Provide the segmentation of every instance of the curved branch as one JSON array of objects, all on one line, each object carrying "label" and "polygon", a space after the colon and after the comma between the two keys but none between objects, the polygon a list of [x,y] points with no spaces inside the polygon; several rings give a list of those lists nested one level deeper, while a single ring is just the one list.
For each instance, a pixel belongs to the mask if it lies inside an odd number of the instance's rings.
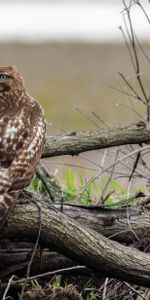
[{"label": "curved branch", "polygon": [[[132,241],[137,241],[137,238],[142,238],[146,233],[150,231],[150,211],[145,209],[141,215],[141,206],[136,206],[128,208],[114,209],[96,208],[89,209],[91,208],[85,207],[86,208],[74,206],[68,204],[64,204],[63,208],[63,212],[81,224],[105,236],[114,240],[128,244],[134,242]],[[61,211],[61,206],[57,204],[53,205]]]},{"label": "curved branch", "polygon": [[[81,264],[83,264],[97,273],[101,276],[107,276],[121,279],[119,280],[129,281],[138,284],[148,286],[150,285],[150,256],[135,249],[124,246],[114,241],[108,239],[102,235],[82,225],[65,214],[53,207],[49,207],[44,203],[38,203],[41,207],[41,223],[42,227],[40,241],[42,245],[52,250],[57,251],[74,260]],[[7,228],[1,233],[1,238],[9,238],[10,240],[23,239],[30,241],[36,240],[38,232],[39,215],[37,207],[32,205],[27,204],[25,205],[17,206],[8,221]]]},{"label": "curved branch", "polygon": [[139,122],[139,123],[129,126],[122,127],[100,128],[96,130],[91,131],[75,132],[61,136],[54,136],[48,137],[46,145],[43,153],[42,158],[57,156],[64,155],[77,155],[82,152],[100,149],[117,146],[130,144],[134,144],[145,143],[150,141],[150,128],[147,124],[143,122]]},{"label": "curved branch", "polygon": [[[128,208],[128,213],[130,216],[130,220],[128,220],[127,215],[127,208],[117,209],[105,209],[100,207],[94,208],[83,207],[73,206],[69,204],[64,204],[63,208],[63,212],[77,221],[83,225],[88,227],[105,236],[118,241],[126,243],[126,244],[133,243],[133,239],[136,241],[137,236],[140,240],[140,246],[143,240],[145,245],[145,238],[150,230],[150,211],[145,209],[141,215],[141,206],[132,207]],[[15,273],[24,275],[26,270],[27,265],[30,258],[34,244],[26,243],[21,241],[13,243],[9,240],[8,244],[5,240],[1,240],[0,245],[0,277],[4,278]],[[59,269],[71,267],[76,265],[77,263],[60,254],[52,252],[46,249],[39,252],[39,249],[38,249],[33,261],[32,266],[32,274],[43,273]],[[61,205],[57,204],[52,204],[59,210],[61,210]],[[46,198],[42,198],[42,202],[44,202]],[[85,271],[87,276],[87,269],[83,271]],[[138,240],[137,243],[138,246]],[[81,276],[81,270],[80,273]]]}]

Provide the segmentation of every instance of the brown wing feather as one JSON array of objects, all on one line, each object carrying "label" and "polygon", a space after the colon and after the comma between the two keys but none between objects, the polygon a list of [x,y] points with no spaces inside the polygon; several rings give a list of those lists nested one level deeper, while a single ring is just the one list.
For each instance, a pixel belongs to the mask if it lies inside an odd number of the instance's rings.
[{"label": "brown wing feather", "polygon": [[0,144],[0,227],[4,224],[19,192],[24,188],[29,185],[31,181],[35,171],[36,166],[40,158],[43,147],[45,140],[45,124],[41,110],[39,105],[35,101],[33,110],[33,102],[32,106],[26,107],[18,111],[16,115],[12,117],[10,116],[8,121],[3,124],[3,129],[1,125],[2,136]]},{"label": "brown wing feather", "polygon": [[39,104],[28,94],[27,94],[24,86],[24,82],[17,69],[12,66],[0,67],[0,74],[4,74],[3,79],[0,79],[0,227],[3,226],[10,211],[14,205],[16,198],[21,190],[29,184],[34,174],[36,166],[40,158],[45,140],[45,124],[43,111]]}]

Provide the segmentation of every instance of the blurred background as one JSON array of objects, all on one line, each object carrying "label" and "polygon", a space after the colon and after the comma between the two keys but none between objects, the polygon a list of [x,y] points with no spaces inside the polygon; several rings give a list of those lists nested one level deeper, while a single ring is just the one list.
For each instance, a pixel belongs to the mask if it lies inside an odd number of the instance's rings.
[{"label": "blurred background", "polygon": [[[122,13],[123,5],[121,0],[26,0],[0,0],[0,65],[16,65],[24,77],[27,89],[31,95],[40,101],[45,111],[48,124],[48,135],[56,133],[61,134],[66,131],[92,129],[98,127],[104,126],[108,123],[118,125],[136,121],[142,118],[144,114],[144,108],[137,102],[131,103],[131,99],[114,88],[126,90],[126,87],[117,73],[122,72],[126,77],[130,78],[133,84],[135,80],[129,56],[119,26],[123,24]],[[150,26],[144,14],[137,6],[133,11],[132,18],[134,29],[146,52],[150,56]],[[149,85],[150,77],[150,70],[149,65],[141,53],[141,71],[147,86]],[[145,9],[149,12],[149,4],[148,0],[142,0]],[[136,111],[128,109],[130,105],[136,105]],[[94,154],[91,158],[97,160],[99,156]],[[72,162],[76,165],[76,157]],[[88,158],[92,156],[93,154],[87,154]],[[83,162],[84,167],[88,162]],[[99,120],[104,120],[106,124]]]},{"label": "blurred background", "polygon": [[[104,120],[114,124],[130,122],[137,116],[121,106],[121,101],[127,101],[127,97],[113,90],[109,86],[121,87],[123,90],[123,84],[118,76],[118,72],[122,72],[127,76],[132,76],[133,71],[129,61],[129,57],[119,27],[123,22],[121,12],[123,5],[121,0],[41,0],[0,0],[0,64],[5,65],[12,64],[16,65],[25,78],[27,88],[32,95],[40,100],[45,110],[46,116],[48,121],[67,130],[81,129],[85,129],[93,127],[93,123],[89,123],[83,115],[76,111],[76,107],[88,114],[93,110]],[[146,49],[149,53],[150,27],[145,17],[137,7],[133,12],[133,21],[135,30],[138,36],[143,42],[147,43]],[[148,82],[150,72],[147,63],[143,67],[144,75],[148,77]],[[141,2],[149,9],[149,2],[146,0]]]}]

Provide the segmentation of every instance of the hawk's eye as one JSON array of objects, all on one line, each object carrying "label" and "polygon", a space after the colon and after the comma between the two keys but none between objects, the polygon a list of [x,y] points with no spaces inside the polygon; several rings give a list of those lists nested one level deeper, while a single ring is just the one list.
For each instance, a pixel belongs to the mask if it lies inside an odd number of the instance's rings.
[{"label": "hawk's eye", "polygon": [[7,75],[3,74],[0,74],[0,80],[6,80],[7,79]]}]

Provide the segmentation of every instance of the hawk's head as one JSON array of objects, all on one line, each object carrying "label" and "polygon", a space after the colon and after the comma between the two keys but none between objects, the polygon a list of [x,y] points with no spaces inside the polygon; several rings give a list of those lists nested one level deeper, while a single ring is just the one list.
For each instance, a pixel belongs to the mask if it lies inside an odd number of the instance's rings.
[{"label": "hawk's head", "polygon": [[0,92],[6,92],[4,91],[14,90],[20,88],[24,86],[23,78],[22,78],[17,70],[14,66],[10,66],[6,67],[0,67]]}]

